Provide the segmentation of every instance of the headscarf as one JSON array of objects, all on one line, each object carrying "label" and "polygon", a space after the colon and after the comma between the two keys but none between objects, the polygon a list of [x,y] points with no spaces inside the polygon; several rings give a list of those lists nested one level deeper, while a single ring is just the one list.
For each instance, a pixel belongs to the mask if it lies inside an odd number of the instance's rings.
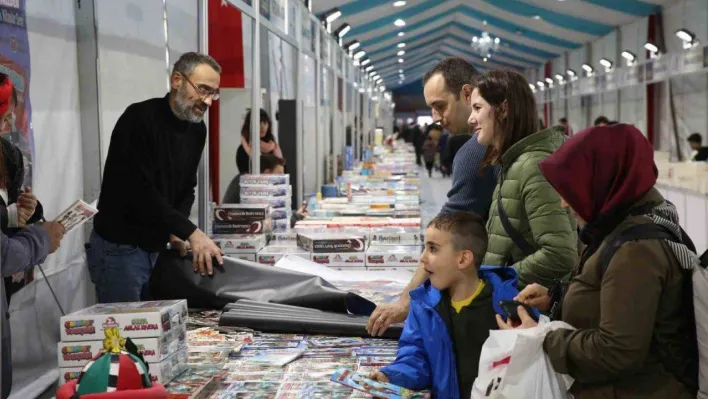
[{"label": "headscarf", "polygon": [[572,136],[555,152],[539,164],[542,173],[547,180],[578,215],[589,224],[601,217],[621,211],[635,203],[655,185],[658,173],[653,159],[654,151],[651,145],[639,130],[627,124],[614,125],[588,128]]}]

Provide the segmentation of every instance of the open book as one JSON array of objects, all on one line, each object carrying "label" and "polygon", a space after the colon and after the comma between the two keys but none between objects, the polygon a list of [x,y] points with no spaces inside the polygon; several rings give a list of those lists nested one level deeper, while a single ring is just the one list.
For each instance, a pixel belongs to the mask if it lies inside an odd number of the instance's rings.
[{"label": "open book", "polygon": [[76,227],[82,224],[94,216],[98,211],[96,208],[96,202],[89,204],[84,201],[79,199],[57,217],[55,221],[61,223],[65,228],[67,233]]},{"label": "open book", "polygon": [[430,398],[429,392],[416,392],[393,384],[380,382],[370,379],[367,375],[344,368],[340,368],[335,371],[330,380],[341,384],[359,391],[364,392],[376,398],[391,399],[402,399],[425,398]]}]

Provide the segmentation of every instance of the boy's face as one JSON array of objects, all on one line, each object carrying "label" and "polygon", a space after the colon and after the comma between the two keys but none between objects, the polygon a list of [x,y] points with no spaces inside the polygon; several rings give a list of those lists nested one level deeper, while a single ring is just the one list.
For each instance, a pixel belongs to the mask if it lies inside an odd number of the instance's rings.
[{"label": "boy's face", "polygon": [[454,248],[452,240],[452,235],[448,232],[439,230],[431,226],[427,228],[425,235],[426,245],[420,260],[429,276],[432,286],[439,290],[444,290],[450,288],[460,277],[460,273],[473,266],[473,256],[472,252],[468,250],[459,251]]}]

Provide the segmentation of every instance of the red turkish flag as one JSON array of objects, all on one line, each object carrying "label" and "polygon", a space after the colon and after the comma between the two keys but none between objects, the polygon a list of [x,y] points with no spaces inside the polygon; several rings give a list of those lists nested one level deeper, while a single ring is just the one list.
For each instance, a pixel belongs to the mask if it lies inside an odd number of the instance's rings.
[{"label": "red turkish flag", "polygon": [[208,46],[210,55],[221,65],[222,69],[220,87],[225,88],[244,88],[244,57],[242,23],[242,16],[240,11],[225,0],[209,0]]}]

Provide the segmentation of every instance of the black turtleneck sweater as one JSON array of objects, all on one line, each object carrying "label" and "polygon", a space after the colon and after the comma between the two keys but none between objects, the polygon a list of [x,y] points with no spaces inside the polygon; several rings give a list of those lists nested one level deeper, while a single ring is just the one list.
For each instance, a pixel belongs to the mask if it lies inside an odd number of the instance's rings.
[{"label": "black turtleneck sweater", "polygon": [[169,239],[169,233],[185,240],[196,230],[196,226],[188,219],[195,199],[195,187],[197,183],[197,170],[206,139],[206,128],[204,123],[190,123],[178,119],[171,110],[167,96],[130,105],[118,120],[112,133],[110,145],[104,169],[101,192],[94,224],[95,231],[108,242],[124,245],[135,245],[148,252],[156,252],[164,248]]}]

